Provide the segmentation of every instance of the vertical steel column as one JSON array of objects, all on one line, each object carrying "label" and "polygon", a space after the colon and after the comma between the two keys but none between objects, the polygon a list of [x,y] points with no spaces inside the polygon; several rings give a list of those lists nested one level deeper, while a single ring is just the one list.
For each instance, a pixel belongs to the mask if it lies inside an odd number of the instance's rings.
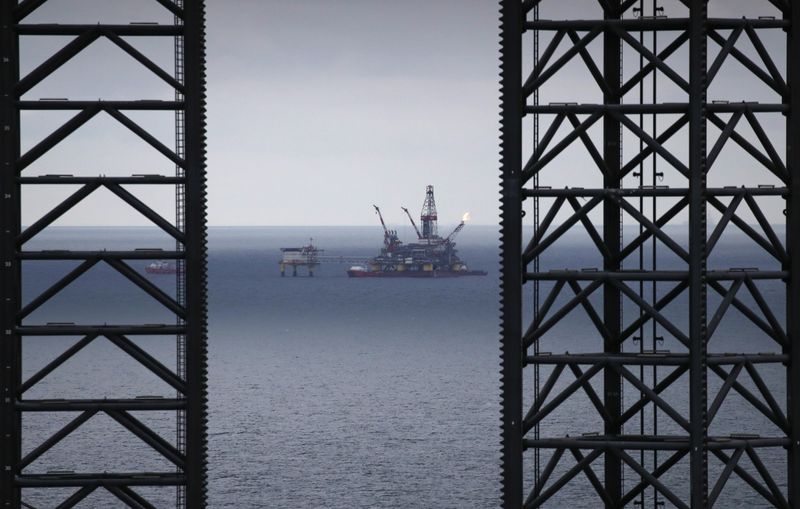
[{"label": "vertical steel column", "polygon": [[707,67],[706,62],[707,40],[706,32],[707,12],[707,0],[690,0],[689,78],[690,87],[689,100],[689,168],[690,172],[689,191],[689,270],[690,408],[690,463],[691,485],[690,504],[692,508],[706,507],[708,502],[707,444],[707,391],[706,282],[706,203],[705,199],[706,183],[706,117]]},{"label": "vertical steel column", "polygon": [[187,324],[186,349],[187,415],[186,453],[187,457],[186,475],[187,479],[186,500],[187,508],[206,508],[207,500],[207,288],[206,268],[207,262],[206,212],[206,96],[205,53],[205,4],[203,0],[185,1],[185,78],[186,124],[186,264]]},{"label": "vertical steel column", "polygon": [[522,149],[522,38],[523,24],[522,3],[518,0],[501,0],[501,7],[501,133],[500,137],[501,157],[501,360],[502,484],[503,508],[516,509],[522,506],[523,488],[522,465],[522,262],[522,212],[521,189]]},{"label": "vertical steel column", "polygon": [[[605,166],[603,185],[604,189],[619,189],[621,161],[620,145],[621,127],[620,123],[613,115],[605,114],[603,121],[604,150],[603,155]],[[620,90],[620,59],[621,39],[610,28],[606,28],[604,35],[603,75],[608,88],[603,97],[605,105],[615,105],[621,103]],[[605,272],[618,272],[620,265],[619,255],[621,238],[620,223],[621,212],[619,204],[609,195],[603,201],[603,239],[608,251],[603,263]],[[603,321],[609,333],[604,340],[603,350],[606,355],[620,353],[621,307],[620,290],[609,281],[603,285]],[[614,370],[607,367],[604,371],[604,405],[611,419],[605,421],[604,433],[607,438],[621,435],[621,427],[619,421],[622,405],[622,383],[620,374]],[[606,454],[604,458],[605,464],[605,484],[611,502],[607,507],[618,507],[622,496],[622,461],[617,455]],[[605,3],[604,20],[619,19],[621,14],[621,0],[611,0]]]},{"label": "vertical steel column", "polygon": [[788,17],[791,23],[787,36],[787,79],[789,87],[789,97],[782,102],[789,104],[786,135],[787,149],[787,167],[789,171],[789,192],[786,205],[786,243],[788,255],[788,263],[784,265],[784,269],[789,271],[787,290],[787,326],[788,346],[784,348],[784,353],[789,354],[790,360],[787,370],[787,411],[790,425],[789,436],[791,442],[788,451],[788,501],[791,508],[800,507],[800,311],[800,241],[800,181],[800,150],[798,138],[800,134],[800,64],[797,60],[800,56],[800,5],[794,0],[788,13],[784,10],[784,18]]},{"label": "vertical steel column", "polygon": [[[175,152],[178,157],[185,160],[185,141],[186,111],[178,108],[175,112]],[[184,183],[178,183],[175,187],[175,226],[180,232],[185,232],[186,192]],[[181,84],[185,85],[184,62],[184,34],[174,37],[174,78]],[[185,259],[178,259],[176,263],[176,300],[180,306],[186,307],[186,280]],[[176,336],[176,372],[179,377],[186,380],[186,335],[182,333]],[[185,410],[178,410],[176,417],[176,447],[181,453],[186,454],[186,439],[187,423]],[[176,509],[186,509],[186,485],[176,486]],[[185,178],[185,169],[181,164],[175,164],[175,177]],[[176,251],[185,253],[186,246],[181,241],[175,241]],[[176,101],[184,101],[184,94],[176,89],[174,96]],[[183,18],[175,14],[173,19],[176,25],[183,25]],[[186,325],[185,320],[178,316],[176,324],[181,327]],[[184,0],[176,0],[176,4],[180,9],[184,8]],[[185,399],[186,395],[179,392],[176,397]]]},{"label": "vertical steel column", "polygon": [[0,107],[0,204],[0,281],[0,293],[2,297],[0,304],[0,508],[16,508],[20,506],[20,489],[14,484],[21,453],[21,417],[14,407],[21,380],[21,342],[16,330],[17,321],[16,317],[20,304],[19,262],[16,256],[16,240],[20,227],[20,200],[15,165],[20,153],[20,114],[15,102],[14,88],[19,78],[19,57],[18,36],[14,28],[14,10],[17,0],[5,0],[0,5]]}]

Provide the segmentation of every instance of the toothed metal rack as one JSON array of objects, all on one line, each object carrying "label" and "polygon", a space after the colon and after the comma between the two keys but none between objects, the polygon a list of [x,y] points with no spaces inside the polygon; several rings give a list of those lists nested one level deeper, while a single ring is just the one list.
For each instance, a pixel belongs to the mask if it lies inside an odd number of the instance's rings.
[{"label": "toothed metal rack", "polygon": [[[186,138],[186,121],[185,112],[181,109],[175,109],[175,153],[180,158],[185,158]],[[177,82],[185,86],[185,53],[184,40],[182,36],[175,36],[174,41],[174,77]],[[178,231],[185,232],[186,194],[185,185],[181,182],[175,185],[175,226]],[[183,257],[176,260],[176,302],[182,306],[186,306],[186,266],[185,261]],[[176,372],[178,376],[185,379],[186,375],[186,336],[179,333],[176,337]],[[176,428],[176,449],[186,455],[187,439],[186,412],[178,409]],[[183,484],[176,488],[176,508],[186,508],[186,488]],[[175,177],[180,181],[185,179],[185,170],[181,165],[175,164]],[[176,102],[183,102],[185,98],[182,91],[175,89],[175,98]],[[180,26],[184,24],[181,16],[175,15],[173,19],[174,24]],[[176,251],[181,252],[186,251],[183,243],[176,241]],[[175,0],[175,5],[182,10],[184,6],[184,0]],[[185,319],[177,316],[177,326],[185,325]],[[178,397],[184,396],[179,392]]]},{"label": "toothed metal rack", "polygon": [[[207,374],[205,121],[205,8],[203,0],[180,1],[156,0],[175,20],[175,24],[35,24],[28,21],[48,0],[10,0],[0,3],[0,162],[1,236],[0,321],[0,508],[30,507],[23,498],[31,490],[71,491],[58,507],[74,507],[98,490],[106,490],[128,507],[154,507],[139,491],[143,487],[178,487],[178,507],[206,507],[207,461]],[[108,114],[177,166],[175,177],[146,174],[123,177],[55,175],[27,176],[25,170],[58,145],[70,143],[70,135],[95,116]],[[83,251],[26,249],[27,243],[94,192],[104,187],[175,240],[176,250]],[[100,38],[108,40],[175,91],[175,101],[145,100],[122,101],[28,100],[24,95]],[[106,339],[177,392],[176,398],[30,399],[25,395],[43,379],[92,342]],[[31,323],[28,316],[96,265],[105,263],[175,315],[172,324],[121,324]],[[172,472],[84,472],[82,455],[75,454],[69,471],[41,473],[36,461],[96,415],[105,414],[141,440],[142,450],[153,450],[176,467]],[[20,293],[28,275],[22,260],[71,260],[81,262],[74,270],[25,304]],[[21,220],[23,188],[42,185],[80,185],[79,189],[23,230]],[[74,116],[26,152],[21,152],[21,113],[28,110],[75,111]],[[78,341],[29,377],[23,380],[23,350],[26,338],[37,337],[47,340],[57,336],[75,337]],[[26,434],[23,416],[30,412],[77,413],[77,417],[23,455],[22,441]],[[73,39],[25,75],[20,75],[20,37],[68,36]],[[176,148],[170,149],[124,112],[129,111],[176,111]],[[131,266],[130,260],[174,260],[179,268],[176,298],[167,294]],[[169,221],[124,186],[128,185],[173,186],[176,190],[176,222]],[[127,40],[136,37],[175,37],[175,73],[167,72]],[[178,337],[178,362],[173,370],[137,346],[137,336]],[[177,446],[134,416],[134,412],[176,412]],[[116,443],[103,443],[104,448],[115,448]]]},{"label": "toothed metal rack", "polygon": [[[700,508],[720,506],[728,495],[758,506],[800,508],[800,269],[800,150],[792,150],[800,132],[800,7],[794,0],[763,0],[764,17],[725,11],[726,18],[712,17],[706,1],[587,0],[581,19],[545,19],[554,0],[501,0],[501,336],[502,506],[515,509],[548,506],[566,489],[610,508],[630,506]],[[596,251],[597,269],[552,269],[546,258],[572,228],[583,231]],[[728,79],[722,68],[733,61],[775,100],[731,102],[708,96],[712,82]],[[587,351],[544,353],[548,339],[573,312],[585,314],[592,328]],[[586,181],[603,179],[599,188],[554,188],[541,186],[548,172],[566,169],[559,157],[577,146],[585,152]],[[571,97],[541,98],[567,88],[554,86],[574,63],[585,65],[585,89],[595,86],[600,103],[575,103]],[[744,268],[717,266],[722,236],[734,229],[758,251]],[[731,344],[720,327],[735,311],[736,319],[753,327],[749,342],[768,346],[766,352],[721,352]],[[762,434],[715,434],[716,427],[743,417],[729,414],[734,399],[737,411],[768,422]],[[601,428],[566,433],[564,417],[550,419],[577,397],[585,402],[572,427],[599,420]],[[749,174],[726,174],[723,162],[734,146]],[[621,50],[637,55],[640,65],[628,74],[621,73]],[[784,208],[785,232],[777,231],[769,214]],[[533,234],[523,214],[526,199],[534,202]],[[534,39],[534,67],[526,67],[525,50]],[[533,287],[535,310],[525,313],[527,290]],[[525,143],[526,122],[533,122],[534,143]],[[652,98],[646,102],[645,80],[651,80]],[[662,99],[663,83],[671,90],[670,103]],[[714,226],[707,223],[711,210],[720,218]],[[540,198],[553,204],[538,214]],[[765,125],[778,116],[779,130]],[[770,185],[753,184],[753,175]],[[785,63],[774,60],[785,50]]]}]

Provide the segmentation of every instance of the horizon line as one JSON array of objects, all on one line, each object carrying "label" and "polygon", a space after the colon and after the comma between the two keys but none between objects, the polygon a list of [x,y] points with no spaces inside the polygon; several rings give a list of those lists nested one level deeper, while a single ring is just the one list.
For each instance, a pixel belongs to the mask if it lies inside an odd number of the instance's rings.
[{"label": "horizon line", "polygon": [[[258,225],[216,224],[211,224],[207,225],[207,229],[224,228],[341,228],[373,228],[380,229],[381,225],[367,224],[320,224],[298,225],[262,224]],[[59,229],[79,228],[110,229],[150,229],[161,230],[157,225],[149,224],[143,224],[141,225],[54,225],[48,226],[48,230]],[[488,223],[476,224],[468,223],[467,226],[484,228],[488,227],[499,228],[501,223]],[[663,228],[688,227],[688,222],[677,224],[668,224],[661,227]],[[399,226],[406,227],[412,227],[406,224],[387,223],[387,227],[394,228]],[[624,228],[636,227],[640,226],[639,222],[623,225]],[[775,227],[786,226],[786,223],[774,223],[770,222],[769,225]],[[459,223],[442,223],[442,225],[448,227],[457,225]],[[604,223],[591,223],[596,227],[602,227]],[[750,226],[759,226],[758,223],[746,223]],[[532,224],[523,224],[525,228],[532,227]],[[31,225],[21,225],[23,230]],[[559,225],[563,223],[554,223],[554,225]],[[717,223],[711,223],[711,227]]]}]

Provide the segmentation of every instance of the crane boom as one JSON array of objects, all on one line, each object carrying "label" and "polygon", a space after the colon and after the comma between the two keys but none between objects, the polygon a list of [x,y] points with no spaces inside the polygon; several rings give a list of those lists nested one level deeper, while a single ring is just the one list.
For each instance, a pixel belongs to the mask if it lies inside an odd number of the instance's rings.
[{"label": "crane boom", "polygon": [[377,205],[373,205],[379,217],[382,226],[386,236],[388,236],[389,233],[381,213],[379,208]]},{"label": "crane boom", "polygon": [[379,218],[384,231],[384,242],[388,247],[391,243],[391,238],[392,236],[386,225],[379,208],[377,205],[373,205]]},{"label": "crane boom", "polygon": [[419,230],[412,216],[407,208],[403,207],[400,208],[407,214],[407,215],[418,237],[418,239],[422,239],[422,235]]},{"label": "crane boom", "polygon": [[445,241],[452,241],[464,227],[466,223],[462,220],[456,228],[446,237]]}]

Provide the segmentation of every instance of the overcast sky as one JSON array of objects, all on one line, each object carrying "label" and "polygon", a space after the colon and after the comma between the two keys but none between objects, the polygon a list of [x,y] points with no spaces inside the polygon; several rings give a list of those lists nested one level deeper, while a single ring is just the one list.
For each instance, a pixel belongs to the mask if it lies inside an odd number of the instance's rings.
[{"label": "overcast sky", "polygon": [[[208,60],[210,225],[309,225],[374,224],[373,203],[381,205],[391,223],[403,222],[400,205],[418,214],[428,183],[436,186],[441,222],[454,223],[468,210],[477,224],[495,223],[498,205],[498,42],[496,1],[481,0],[208,0]],[[110,174],[173,173],[170,164],[109,118],[98,117],[26,171],[37,173]],[[25,97],[170,99],[170,88],[147,72],[102,39]],[[171,21],[155,0],[49,0],[28,22],[88,22]],[[590,101],[595,89],[579,59],[566,70],[563,78],[543,89],[543,102],[562,100]],[[92,206],[73,211],[60,224],[114,224],[139,222],[136,215],[114,205],[114,198],[98,193]],[[27,149],[71,116],[63,113],[26,113],[23,117],[23,147]],[[572,185],[586,173],[587,154],[567,151],[550,178],[554,186]],[[66,37],[31,42],[28,37],[22,42],[23,74],[70,40]],[[38,189],[24,195],[26,223],[42,215],[53,200],[66,194],[64,190]],[[741,1],[712,2],[712,14],[776,14],[766,1]],[[170,114],[129,114],[172,146]],[[167,70],[172,66],[171,41],[131,41]],[[593,1],[544,1],[542,17],[565,18]],[[173,216],[171,190],[145,191],[164,215]],[[744,81],[734,91],[723,90],[733,100],[751,99],[760,85]],[[727,170],[742,183],[749,183],[750,166]],[[683,15],[673,0],[665,0],[667,15]],[[769,130],[779,144],[782,125],[779,119]],[[736,78],[742,68],[720,71]],[[598,17],[593,6],[581,18]],[[782,47],[773,48],[780,65]],[[662,101],[672,92],[665,83]],[[738,155],[733,151],[729,161],[736,165]]]},{"label": "overcast sky", "polygon": [[497,208],[497,40],[496,7],[486,0],[356,0],[334,1],[257,0],[240,2],[241,9],[228,9],[228,2],[210,2],[209,18],[211,129],[211,165],[220,172],[212,178],[213,202],[240,201],[213,213],[214,222],[270,224],[372,224],[372,203],[381,205],[390,220],[402,221],[400,205],[419,211],[427,184],[435,184],[443,221],[456,222],[467,209],[481,222],[494,222]]},{"label": "overcast sky", "polygon": [[[208,7],[209,142],[210,224],[217,225],[373,224],[373,202],[383,207],[389,221],[402,222],[400,206],[419,212],[427,184],[435,184],[443,222],[455,222],[468,210],[479,223],[495,222],[497,211],[497,7],[487,0],[309,0],[209,0]],[[169,87],[137,70],[136,63],[110,61],[97,70],[96,62],[120,53],[106,41],[98,41],[82,56],[32,91],[28,97],[169,97]],[[122,173],[170,173],[171,167],[108,119],[98,117],[76,134],[76,140],[45,157],[33,171],[60,173],[106,173],[126,143],[136,147]],[[30,22],[69,21],[169,21],[154,0],[148,10],[124,1],[51,0]],[[69,39],[55,38],[51,43],[23,42],[28,69]],[[44,136],[69,115],[41,114],[27,117],[53,119],[28,129],[27,147]],[[131,115],[169,139],[171,123],[166,115]],[[31,217],[41,214],[58,191],[38,191],[29,201]],[[170,68],[170,47],[136,39],[137,46],[147,42],[148,54]],[[68,219],[77,224],[97,222],[98,213],[75,210]],[[118,222],[117,212],[111,206],[100,222]],[[86,168],[86,149],[101,153]],[[131,159],[149,167],[130,170]],[[118,132],[126,139],[120,143],[109,138]],[[111,4],[128,13],[115,16]],[[133,214],[119,217],[123,221],[136,220]],[[102,84],[85,84],[89,76]],[[112,203],[100,194],[97,203]]]}]

